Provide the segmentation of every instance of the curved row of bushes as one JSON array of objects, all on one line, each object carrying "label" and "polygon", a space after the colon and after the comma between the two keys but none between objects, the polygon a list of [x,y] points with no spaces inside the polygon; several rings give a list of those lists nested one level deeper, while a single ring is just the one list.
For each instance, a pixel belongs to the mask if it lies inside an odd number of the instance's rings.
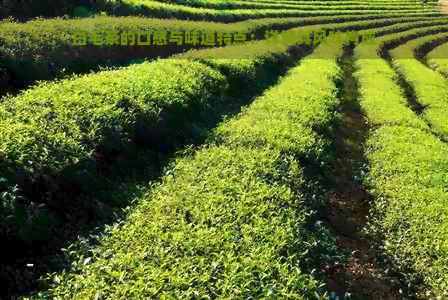
[{"label": "curved row of bushes", "polygon": [[[86,30],[115,31],[122,32],[126,30],[135,32],[148,30],[153,31],[160,30],[165,31],[210,30],[218,32],[229,32],[247,31],[247,40],[264,39],[267,30],[284,30],[294,27],[318,24],[337,23],[361,20],[372,20],[384,18],[389,18],[388,22],[403,22],[403,17],[375,15],[361,16],[315,17],[299,20],[294,18],[257,20],[246,21],[233,24],[221,24],[202,22],[172,21],[129,17],[124,18],[104,17],[76,20],[41,20],[29,22],[25,24],[9,23],[4,23],[0,29],[0,39],[4,42],[0,49],[0,63],[3,67],[3,73],[0,83],[5,89],[9,85],[19,87],[37,80],[48,80],[61,77],[65,74],[80,73],[97,68],[98,63],[107,66],[122,65],[134,59],[151,59],[159,57],[164,58],[176,53],[180,53],[191,48],[210,47],[201,45],[169,43],[163,46],[121,45],[94,45],[90,42],[85,46],[73,46],[73,32]],[[406,18],[412,20],[430,18],[430,14],[424,14]]]},{"label": "curved row of bushes", "polygon": [[440,34],[419,38],[400,46],[390,52],[395,67],[400,74],[414,92],[418,104],[422,106],[422,112],[432,128],[437,132],[448,139],[448,121],[446,117],[448,110],[448,84],[445,78],[439,73],[430,69],[420,61],[414,59],[414,51],[422,45],[434,43],[440,40],[444,41],[448,40],[448,33],[445,32]]},{"label": "curved row of bushes", "polygon": [[[32,215],[38,213],[37,206],[41,200],[51,208],[67,209],[70,199],[40,199],[33,194],[30,176],[42,174],[53,174],[55,170],[61,170],[76,165],[76,170],[64,172],[70,178],[77,178],[76,182],[81,187],[86,184],[78,180],[88,180],[89,176],[83,176],[83,171],[95,172],[95,166],[89,163],[102,148],[113,149],[122,153],[133,152],[128,146],[133,140],[139,138],[147,143],[157,145],[181,130],[188,118],[194,119],[198,114],[188,113],[197,106],[204,105],[214,97],[221,97],[227,81],[221,74],[195,62],[177,60],[173,61],[161,61],[139,64],[122,70],[103,72],[90,76],[81,76],[55,83],[43,83],[15,98],[7,98],[1,103],[0,166],[2,181],[1,187],[2,225],[11,231],[19,234],[23,240],[29,240],[40,233],[31,230],[35,225]],[[24,186],[24,190],[30,190],[28,195],[35,204],[22,203],[13,187],[17,184]],[[169,128],[161,126],[151,130],[151,126],[157,124],[159,118],[167,115],[177,121]],[[134,129],[144,120],[151,125],[146,131],[138,132]],[[23,206],[27,212],[22,215]],[[79,171],[80,175],[72,174]]]},{"label": "curved row of bushes", "polygon": [[356,63],[357,71],[354,75],[359,79],[361,95],[361,104],[373,129],[367,145],[369,163],[371,169],[366,183],[371,187],[372,193],[376,196],[375,211],[377,215],[374,222],[386,236],[385,248],[396,260],[396,264],[404,269],[410,266],[425,276],[425,281],[432,289],[432,293],[442,298],[447,296],[447,250],[445,246],[447,217],[446,206],[448,195],[444,187],[444,171],[447,167],[446,152],[447,146],[432,134],[425,121],[412,111],[406,97],[406,91],[401,88],[397,75],[385,60],[381,60],[381,52],[413,39],[430,34],[441,32],[443,28],[435,27],[431,29],[423,28],[377,39],[377,47],[369,48],[361,46],[354,50],[359,58],[370,54],[371,59],[359,59]]},{"label": "curved row of bushes", "polygon": [[[387,20],[378,20],[358,22],[346,22],[342,28],[340,24],[315,25],[292,29],[284,32],[271,40],[267,40],[267,44],[282,49],[296,43],[305,45],[314,43],[318,44],[321,37],[332,37],[336,42],[339,38],[347,43],[357,45],[362,42],[364,37],[372,36],[377,37],[393,33],[399,30],[404,30],[414,28],[445,25],[448,21],[443,19],[435,20],[413,20],[413,22],[409,22],[409,18],[391,21]],[[260,47],[258,44],[263,41],[251,43],[229,47],[209,49],[205,50],[193,50],[186,53],[175,55],[171,58],[206,59],[215,58],[217,57],[231,59],[241,59],[257,57]],[[363,44],[369,44],[368,40]],[[234,50],[239,48],[239,52]],[[320,58],[325,59],[325,57]]]},{"label": "curved row of bushes", "polygon": [[317,2],[313,1],[313,2],[306,1],[284,4],[286,3],[268,3],[260,2],[240,1],[220,2],[179,0],[174,2],[170,1],[153,1],[129,0],[130,3],[141,4],[152,2],[158,2],[179,5],[189,7],[200,8],[217,9],[219,10],[232,9],[297,9],[316,10],[316,8],[323,8],[326,10],[336,10],[340,9],[344,10],[349,9],[356,9],[360,10],[367,9],[390,10],[405,9],[421,9],[421,5],[417,3],[404,3],[398,6],[384,3],[385,4],[377,4],[358,2],[355,3],[346,1],[334,2],[327,1]]},{"label": "curved row of bushes", "polygon": [[[140,15],[149,16],[158,18],[183,19],[202,21],[229,22],[233,22],[251,19],[265,18],[284,17],[303,17],[322,16],[341,15],[349,13],[354,15],[377,14],[383,14],[385,13],[402,15],[403,11],[395,10],[378,11],[374,8],[368,9],[351,10],[349,11],[340,9],[328,11],[322,10],[318,10],[262,9],[252,11],[244,9],[216,10],[212,9],[187,7],[171,4],[152,2],[145,2],[138,5],[135,5],[126,0],[123,5],[119,6],[114,10],[107,12],[113,15],[127,16],[132,15]],[[421,8],[415,8],[413,9],[404,9],[404,12],[408,14],[428,13],[428,10]],[[440,14],[436,11],[431,12],[435,14]]]},{"label": "curved row of bushes", "polygon": [[430,66],[443,74],[448,75],[448,42],[437,47],[431,51],[426,55],[425,59]]},{"label": "curved row of bushes", "polygon": [[331,0],[327,1],[313,0],[314,1],[308,0],[296,1],[290,0],[292,1],[286,0],[244,0],[245,2],[260,3],[272,3],[289,4],[304,3],[322,5],[326,3],[330,4],[336,4],[343,3],[347,5],[356,5],[361,3],[364,5],[389,5],[394,6],[409,5],[411,1],[405,0],[397,1],[375,1],[371,0],[367,1],[363,1],[343,0],[339,1]]}]

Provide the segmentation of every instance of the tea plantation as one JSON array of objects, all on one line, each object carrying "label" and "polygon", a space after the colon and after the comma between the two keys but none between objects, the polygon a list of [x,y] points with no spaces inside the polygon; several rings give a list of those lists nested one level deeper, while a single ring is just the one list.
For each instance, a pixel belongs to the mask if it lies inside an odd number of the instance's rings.
[{"label": "tea plantation", "polygon": [[80,0],[7,0],[0,3],[0,241],[5,251],[0,260],[1,299],[411,299],[448,299],[448,1],[393,0]]}]

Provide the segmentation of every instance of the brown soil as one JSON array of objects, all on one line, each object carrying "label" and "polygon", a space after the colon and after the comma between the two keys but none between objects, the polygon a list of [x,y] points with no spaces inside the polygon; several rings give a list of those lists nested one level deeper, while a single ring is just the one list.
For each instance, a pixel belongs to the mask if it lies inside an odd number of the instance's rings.
[{"label": "brown soil", "polygon": [[340,265],[332,269],[327,270],[330,290],[339,293],[350,294],[357,299],[372,299],[384,300],[401,299],[398,287],[394,286],[391,279],[385,278],[385,269],[377,259],[378,251],[373,242],[361,232],[362,228],[367,225],[371,197],[365,189],[353,182],[354,171],[351,166],[353,160],[362,155],[362,144],[359,140],[361,132],[365,131],[365,123],[361,115],[355,112],[345,112],[343,122],[345,126],[336,131],[340,136],[341,149],[337,154],[333,174],[339,181],[334,192],[330,196],[330,217],[326,222],[338,236],[338,246],[342,253],[346,251],[351,253],[345,265]]}]

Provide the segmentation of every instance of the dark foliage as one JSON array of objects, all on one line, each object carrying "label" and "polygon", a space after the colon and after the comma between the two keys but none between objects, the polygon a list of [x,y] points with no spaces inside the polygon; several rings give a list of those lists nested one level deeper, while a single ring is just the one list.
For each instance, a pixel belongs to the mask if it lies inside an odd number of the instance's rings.
[{"label": "dark foliage", "polygon": [[105,0],[3,0],[0,5],[0,20],[5,18],[12,17],[20,21],[24,21],[38,17],[54,17],[68,15],[72,15],[76,7],[83,6],[88,9],[95,10],[105,9],[108,5],[109,1]]}]

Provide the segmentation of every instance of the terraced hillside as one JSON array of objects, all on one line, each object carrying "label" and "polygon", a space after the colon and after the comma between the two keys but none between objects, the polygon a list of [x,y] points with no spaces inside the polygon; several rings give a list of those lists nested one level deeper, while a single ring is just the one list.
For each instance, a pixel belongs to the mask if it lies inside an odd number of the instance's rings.
[{"label": "terraced hillside", "polygon": [[445,2],[404,0],[312,0],[197,0],[47,1],[39,6],[33,2],[12,0],[0,3],[0,238],[6,252],[0,260],[3,299],[448,299],[448,18]]}]

